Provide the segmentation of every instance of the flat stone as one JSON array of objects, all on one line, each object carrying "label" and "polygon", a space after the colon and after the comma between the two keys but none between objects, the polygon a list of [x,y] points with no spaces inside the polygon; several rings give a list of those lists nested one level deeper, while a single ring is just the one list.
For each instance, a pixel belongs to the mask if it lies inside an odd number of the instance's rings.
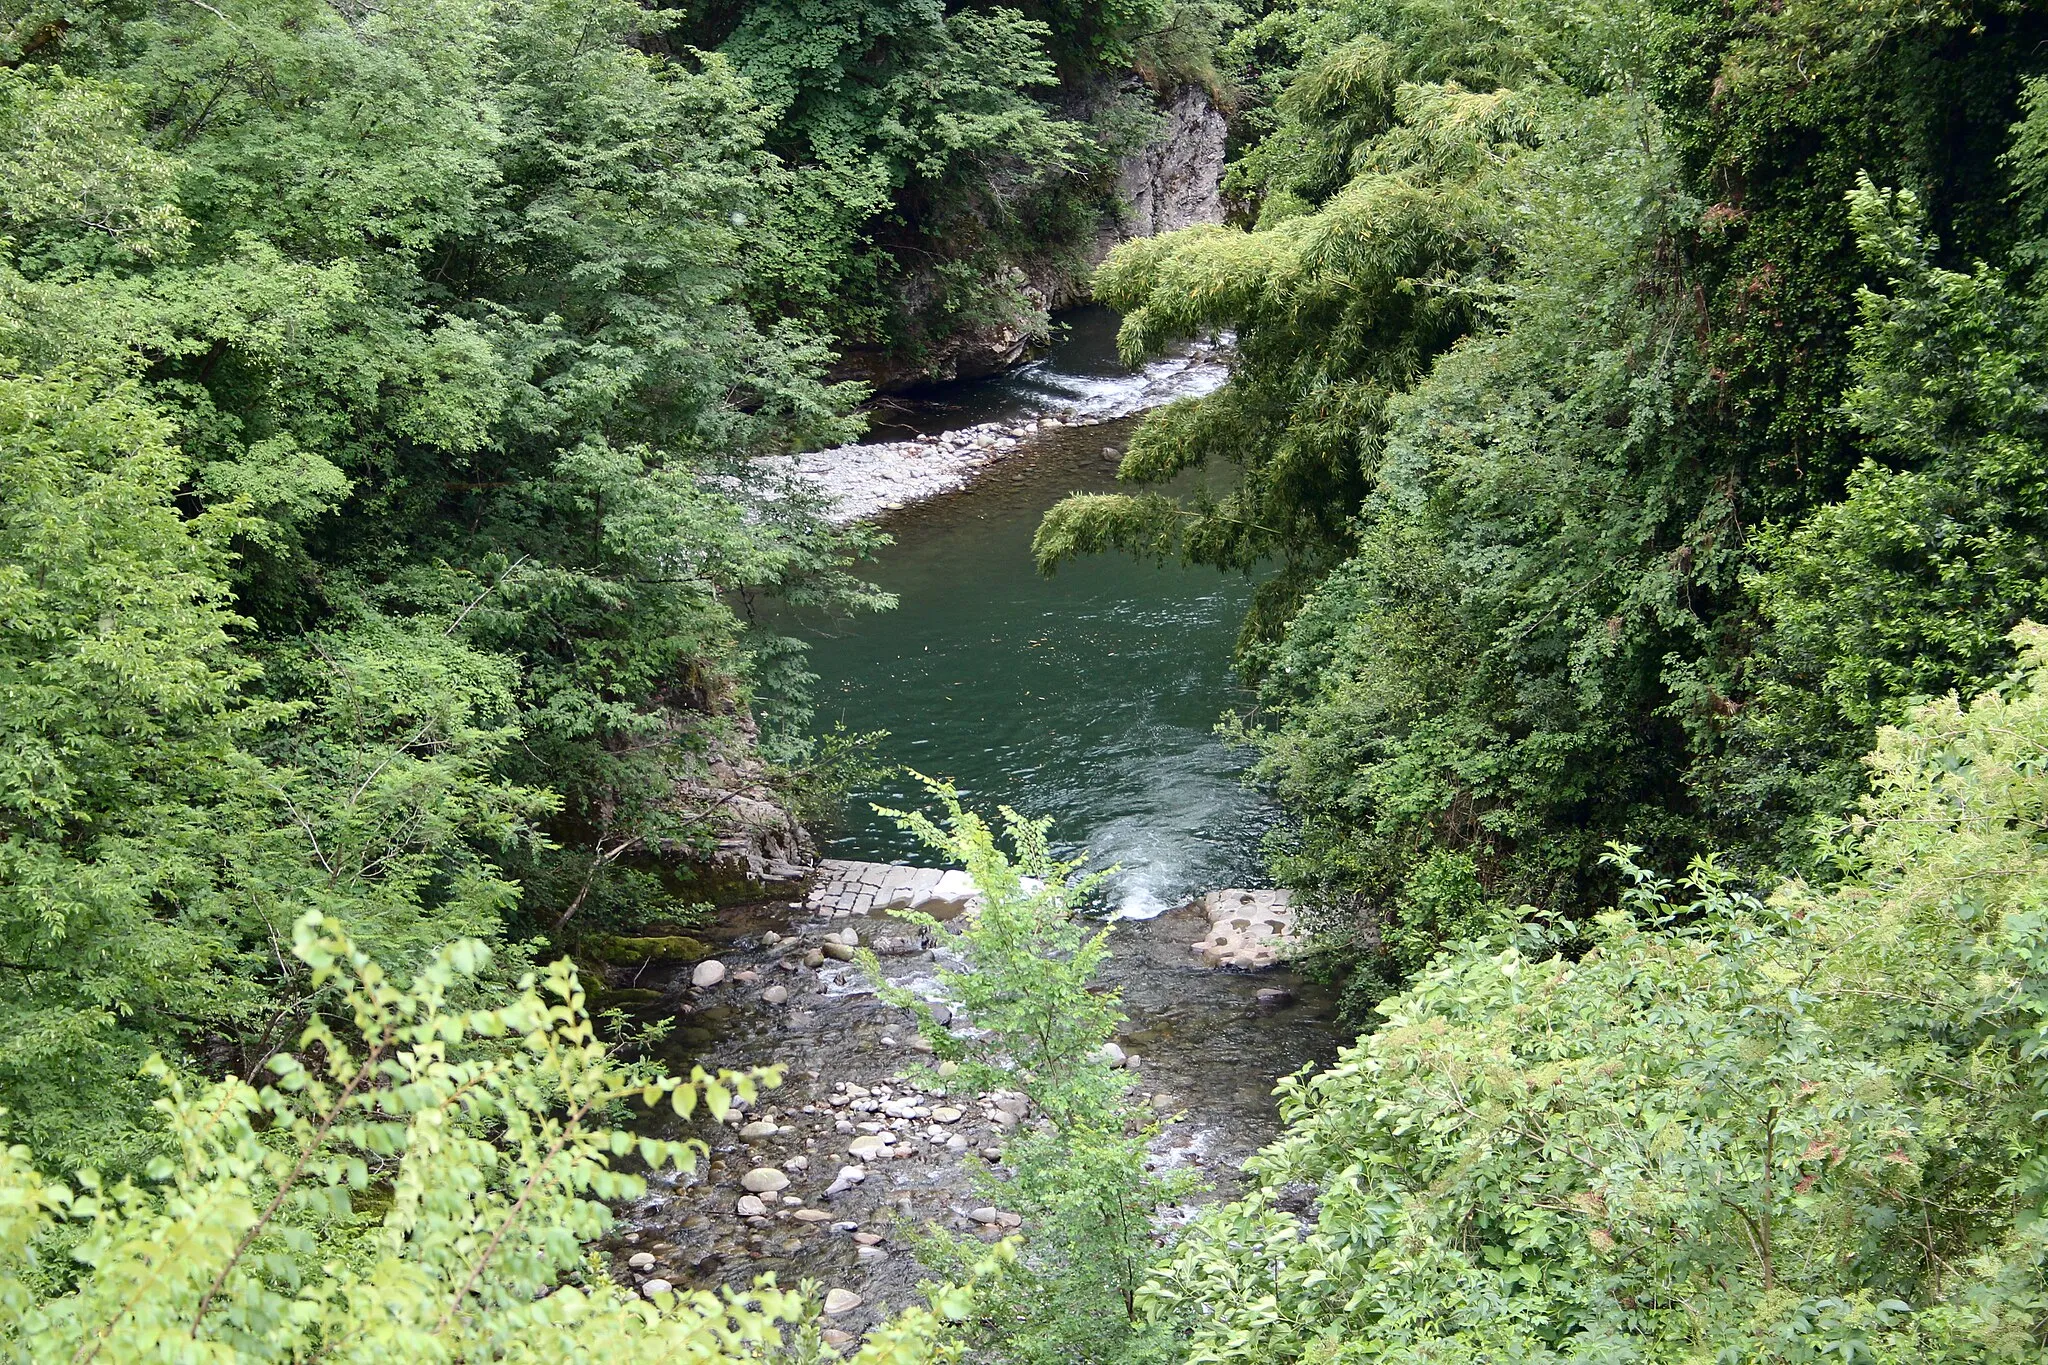
[{"label": "flat stone", "polygon": [[761,1138],[775,1135],[779,1130],[778,1125],[771,1121],[763,1120],[758,1120],[745,1124],[739,1131],[739,1135],[743,1138]]},{"label": "flat stone", "polygon": [[772,1167],[757,1167],[747,1172],[742,1178],[741,1182],[744,1189],[754,1193],[771,1193],[785,1189],[790,1183],[789,1178],[781,1171]]},{"label": "flat stone", "polygon": [[824,1312],[829,1316],[841,1316],[861,1306],[863,1301],[860,1295],[841,1287],[836,1287],[828,1292],[824,1304]]},{"label": "flat stone", "polygon": [[780,984],[768,986],[762,993],[762,998],[764,1002],[772,1006],[778,1006],[784,1004],[788,998],[788,990]]},{"label": "flat stone", "polygon": [[864,1246],[875,1246],[884,1240],[882,1235],[870,1232],[858,1232],[853,1234],[853,1240],[857,1243]]},{"label": "flat stone", "polygon": [[722,962],[712,959],[697,964],[692,973],[692,985],[701,988],[714,987],[726,978],[727,968]]},{"label": "flat stone", "polygon": [[963,1115],[960,1109],[950,1106],[940,1106],[933,1109],[930,1116],[934,1121],[945,1124],[951,1124],[959,1122]]},{"label": "flat stone", "polygon": [[874,1159],[884,1153],[891,1144],[888,1138],[880,1134],[868,1134],[856,1138],[848,1145],[849,1154],[861,1160]]},{"label": "flat stone", "polygon": [[628,1267],[639,1272],[652,1269],[655,1263],[655,1258],[650,1252],[637,1252],[628,1259]]},{"label": "flat stone", "polygon": [[832,1220],[832,1215],[825,1211],[807,1208],[801,1208],[794,1212],[793,1217],[798,1220],[809,1223],[828,1222]]},{"label": "flat stone", "polygon": [[973,1210],[968,1214],[969,1218],[978,1223],[987,1224],[999,1224],[1002,1220],[1002,1212],[992,1206],[983,1206]]},{"label": "flat stone", "polygon": [[660,1278],[653,1278],[646,1281],[641,1287],[642,1294],[649,1299],[653,1299],[661,1295],[670,1294],[674,1288],[668,1280]]},{"label": "flat stone", "polygon": [[767,1209],[765,1204],[757,1195],[749,1194],[741,1197],[736,1204],[736,1212],[739,1216],[748,1218],[765,1216]]},{"label": "flat stone", "polygon": [[827,942],[822,949],[823,956],[844,962],[855,960],[855,948],[840,942]]}]

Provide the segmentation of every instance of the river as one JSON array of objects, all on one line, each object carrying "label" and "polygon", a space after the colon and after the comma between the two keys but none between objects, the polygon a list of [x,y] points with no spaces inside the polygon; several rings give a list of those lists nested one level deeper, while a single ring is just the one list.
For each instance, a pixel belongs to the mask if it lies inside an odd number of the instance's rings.
[{"label": "river", "polygon": [[[1213,732],[1218,713],[1240,700],[1226,658],[1253,583],[1245,577],[1103,556],[1040,578],[1027,552],[1039,515],[1067,492],[1111,487],[1113,463],[1102,452],[1128,440],[1130,420],[1037,429],[960,491],[902,508],[884,523],[895,537],[871,575],[901,598],[897,611],[860,619],[782,618],[775,625],[802,634],[820,680],[821,724],[888,732],[880,757],[957,781],[970,805],[1050,815],[1061,847],[1122,866],[1104,908],[1120,912],[1101,983],[1120,992],[1134,1095],[1161,1118],[1151,1160],[1205,1176],[1213,1198],[1235,1192],[1242,1162],[1277,1133],[1275,1078],[1334,1057],[1330,994],[1282,967],[1252,973],[1206,970],[1190,947],[1209,922],[1184,904],[1195,891],[1260,884],[1259,844],[1272,812],[1239,781],[1240,760]],[[781,1065],[785,1083],[724,1123],[655,1118],[655,1131],[704,1141],[706,1163],[680,1178],[665,1174],[624,1215],[604,1249],[614,1275],[644,1289],[744,1284],[765,1273],[843,1291],[826,1340],[843,1345],[919,1296],[918,1236],[933,1225],[994,1239],[1008,1230],[978,1219],[1003,1200],[1002,1145],[1016,1121],[993,1097],[954,1093],[918,1076],[915,1028],[904,1012],[882,1003],[859,968],[831,960],[835,937],[853,929],[894,983],[936,999],[936,969],[960,965],[942,942],[925,946],[884,913],[828,918],[799,900],[730,905],[702,928],[719,970],[652,962],[629,974],[648,1018],[667,1028],[653,1050],[670,1071]],[[1116,365],[1104,316],[1088,314],[1044,363],[1004,380],[927,395],[919,406],[895,410],[883,439],[1049,413],[1085,418],[1210,381],[1190,365],[1133,375]],[[904,776],[854,794],[823,852],[842,858],[931,862],[873,803],[916,804],[921,790]]]},{"label": "river", "polygon": [[[1034,571],[1028,546],[1042,513],[1069,492],[1113,489],[1115,464],[1103,451],[1124,446],[1135,418],[1041,431],[1018,457],[992,468],[969,488],[890,513],[880,524],[896,538],[868,575],[900,599],[898,610],[846,621],[808,616],[784,623],[810,646],[809,667],[818,674],[819,723],[889,732],[877,756],[886,764],[954,780],[971,806],[1050,816],[1061,848],[1123,869],[1108,888],[1117,911],[1147,917],[1210,888],[1265,885],[1259,844],[1272,819],[1269,803],[1239,780],[1244,761],[1213,732],[1222,711],[1245,702],[1227,661],[1254,584],[1248,576],[1105,555],[1065,566],[1049,579]],[[1045,359],[1002,379],[950,387],[895,406],[875,434],[888,440],[1015,417],[1121,412],[1204,386],[1202,372],[1158,367],[1134,375],[1115,358],[1113,314],[1095,308],[1068,315],[1068,329]],[[824,831],[827,856],[880,861],[928,862],[917,843],[873,807],[920,803],[922,790],[909,772],[851,794],[837,827]]]}]

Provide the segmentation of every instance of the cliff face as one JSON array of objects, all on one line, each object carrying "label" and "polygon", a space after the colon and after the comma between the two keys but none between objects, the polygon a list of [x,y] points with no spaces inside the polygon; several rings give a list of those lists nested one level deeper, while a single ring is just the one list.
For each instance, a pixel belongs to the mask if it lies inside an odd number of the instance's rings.
[{"label": "cliff face", "polygon": [[1077,257],[1070,246],[1014,267],[1018,294],[1030,312],[1011,321],[960,331],[942,339],[916,361],[859,348],[848,352],[834,377],[862,379],[879,392],[995,375],[1027,359],[1043,339],[1047,313],[1090,301],[1089,275],[1118,243],[1200,224],[1223,222],[1225,213],[1220,186],[1226,159],[1227,121],[1200,87],[1186,86],[1162,107],[1163,126],[1145,147],[1121,161],[1114,186],[1119,205],[1107,209],[1095,240]]},{"label": "cliff face", "polygon": [[1118,191],[1129,206],[1127,218],[1112,242],[1160,234],[1199,224],[1223,222],[1225,213],[1220,186],[1224,168],[1227,133],[1226,119],[1199,87],[1188,86],[1165,108],[1166,125],[1143,151],[1125,160],[1119,174]]}]

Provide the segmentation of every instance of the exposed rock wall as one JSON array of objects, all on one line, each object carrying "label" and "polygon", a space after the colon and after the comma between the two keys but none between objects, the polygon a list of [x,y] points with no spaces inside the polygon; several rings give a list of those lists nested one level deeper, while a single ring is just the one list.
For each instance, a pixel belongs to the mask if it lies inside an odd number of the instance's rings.
[{"label": "exposed rock wall", "polygon": [[[1029,358],[1043,338],[1047,313],[1089,302],[1091,270],[1120,242],[1226,219],[1221,187],[1228,132],[1226,119],[1200,86],[1185,86],[1162,108],[1163,124],[1146,146],[1120,163],[1115,188],[1120,203],[1082,254],[1063,249],[1018,266],[1013,281],[1028,313],[1019,319],[960,331],[938,340],[917,360],[857,348],[844,356],[833,377],[861,379],[879,392],[996,375]],[[919,283],[909,283],[907,302],[915,311]]]},{"label": "exposed rock wall", "polygon": [[1224,117],[1201,88],[1185,86],[1164,111],[1166,126],[1141,152],[1125,160],[1119,171],[1118,190],[1130,208],[1116,241],[1151,236],[1200,224],[1221,223],[1226,215],[1221,190],[1228,128]]}]

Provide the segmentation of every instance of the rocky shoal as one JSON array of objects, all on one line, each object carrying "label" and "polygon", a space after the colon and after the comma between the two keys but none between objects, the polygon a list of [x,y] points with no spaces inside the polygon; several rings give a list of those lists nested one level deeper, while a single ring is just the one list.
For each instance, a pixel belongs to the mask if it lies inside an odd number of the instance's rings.
[{"label": "rocky shoal", "polygon": [[[1005,1141],[1037,1118],[1021,1093],[965,1093],[905,1012],[884,1004],[854,957],[859,947],[873,948],[888,980],[925,998],[941,1026],[967,1033],[974,1024],[939,993],[936,971],[957,964],[943,941],[873,907],[849,914],[835,903],[860,878],[842,870],[818,883],[823,898],[754,908],[706,932],[718,956],[675,969],[654,1012],[677,1026],[661,1053],[672,1071],[785,1063],[785,1081],[714,1123],[704,1116],[672,1134],[703,1139],[709,1155],[693,1172],[659,1172],[607,1245],[615,1274],[644,1293],[745,1282],[771,1271],[786,1285],[809,1278],[830,1294],[826,1324],[833,1345],[847,1345],[896,1309],[919,1300],[925,1272],[910,1251],[916,1234],[930,1225],[989,1240],[1030,1229],[1003,1201]],[[1227,1186],[1243,1158],[1273,1135],[1272,1080],[1308,1060],[1328,1060],[1331,1041],[1319,1018],[1327,1001],[1296,1008],[1303,984],[1282,971],[1203,971],[1197,945],[1213,926],[1206,913],[1191,907],[1150,924],[1117,926],[1110,975],[1133,1017],[1104,1058],[1131,1071],[1135,1096],[1163,1118],[1153,1163],[1206,1171]],[[902,900],[894,883],[876,890]]]},{"label": "rocky shoal", "polygon": [[771,470],[813,486],[829,500],[828,521],[842,525],[872,517],[967,486],[994,464],[1018,453],[1033,434],[1067,425],[1063,419],[1051,416],[989,423],[910,440],[849,445],[791,456],[766,458],[758,462]]}]

